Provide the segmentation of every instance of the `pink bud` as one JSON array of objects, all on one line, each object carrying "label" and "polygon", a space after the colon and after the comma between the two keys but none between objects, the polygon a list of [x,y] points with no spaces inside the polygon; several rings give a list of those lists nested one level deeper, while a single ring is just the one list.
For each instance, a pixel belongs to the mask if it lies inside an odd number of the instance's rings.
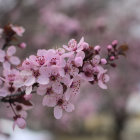
[{"label": "pink bud", "polygon": [[115,39],[112,43],[113,46],[116,46],[118,43],[117,39],[116,41]]},{"label": "pink bud", "polygon": [[76,57],[75,60],[75,64],[78,68],[79,67],[83,65],[83,59],[80,57]]},{"label": "pink bud", "polygon": [[94,47],[95,52],[96,51],[100,51],[101,47],[98,45]]},{"label": "pink bud", "polygon": [[111,56],[110,59],[111,60],[113,61],[115,58],[114,56]]},{"label": "pink bud", "polygon": [[104,58],[101,59],[101,64],[104,64],[104,66],[107,62],[108,61]]},{"label": "pink bud", "polygon": [[19,117],[15,120],[15,121],[13,125],[13,129],[15,129],[16,124],[19,128],[24,129],[26,126],[26,122],[23,118]]},{"label": "pink bud", "polygon": [[112,45],[108,45],[107,48],[108,50],[112,50]]},{"label": "pink bud", "polygon": [[27,95],[26,93],[24,96],[25,100],[31,100],[32,96],[32,94]]},{"label": "pink bud", "polygon": [[20,45],[19,43],[19,47],[24,49],[25,48],[27,47],[26,43],[22,42]]}]

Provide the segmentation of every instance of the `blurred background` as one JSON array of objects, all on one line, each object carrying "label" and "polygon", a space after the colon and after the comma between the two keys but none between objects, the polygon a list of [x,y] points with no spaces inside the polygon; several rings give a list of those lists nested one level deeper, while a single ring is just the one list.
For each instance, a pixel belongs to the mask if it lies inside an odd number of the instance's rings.
[{"label": "blurred background", "polygon": [[96,45],[100,45],[103,49],[114,40],[118,40],[120,44],[129,44],[129,50],[126,57],[122,57],[118,63],[117,61],[117,69],[111,68],[109,72],[111,78],[108,90],[103,90],[95,86],[88,84],[82,86],[81,93],[76,102],[74,113],[66,113],[61,120],[54,119],[52,109],[41,106],[41,99],[38,99],[38,96],[33,99],[36,103],[34,109],[30,111],[27,122],[28,124],[28,128],[24,130],[16,129],[13,133],[11,126],[12,125],[10,121],[5,121],[9,118],[4,113],[3,105],[0,105],[0,140],[26,140],[30,139],[39,140],[140,140],[140,56],[140,0],[25,0],[0,0],[0,26],[2,27],[6,24],[10,23],[23,26],[27,30],[21,40],[27,42],[27,48],[23,51],[19,50],[17,55],[24,59],[26,57],[32,54],[36,53],[37,49],[42,48],[46,49],[60,47],[68,42],[72,38],[79,40],[83,35],[88,43],[93,46]]}]

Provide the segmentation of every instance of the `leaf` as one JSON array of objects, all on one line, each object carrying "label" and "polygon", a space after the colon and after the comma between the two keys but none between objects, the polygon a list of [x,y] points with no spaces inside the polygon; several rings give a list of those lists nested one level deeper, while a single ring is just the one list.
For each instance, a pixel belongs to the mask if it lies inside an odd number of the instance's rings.
[{"label": "leaf", "polygon": [[127,44],[125,44],[121,45],[118,49],[118,54],[121,55],[126,56],[125,52],[129,49]]},{"label": "leaf", "polygon": [[128,49],[128,45],[126,44],[121,45],[118,49],[118,51],[122,53],[122,52],[126,52]]},{"label": "leaf", "polygon": [[30,101],[26,100],[25,99],[22,95],[21,97],[17,97],[14,101],[20,103],[21,103],[27,106],[32,106],[33,105]]}]

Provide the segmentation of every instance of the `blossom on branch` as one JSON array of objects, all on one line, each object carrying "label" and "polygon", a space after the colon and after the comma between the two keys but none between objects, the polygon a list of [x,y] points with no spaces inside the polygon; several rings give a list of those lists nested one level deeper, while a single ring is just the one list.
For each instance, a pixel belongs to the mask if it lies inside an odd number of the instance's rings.
[{"label": "blossom on branch", "polygon": [[[46,49],[39,49],[36,55],[31,55],[27,58],[20,65],[20,59],[14,55],[16,51],[16,46],[9,45],[9,41],[11,43],[12,39],[15,35],[22,36],[25,30],[23,27],[13,26],[15,25],[10,25],[1,33],[6,35],[5,36],[10,34],[8,41],[6,37],[4,47],[0,51],[0,61],[2,65],[3,73],[0,77],[1,81],[0,87],[0,91],[1,101],[8,102],[14,114],[13,118],[14,120],[14,128],[16,124],[19,128],[23,128],[27,125],[25,120],[27,116],[26,109],[22,106],[26,106],[32,108],[31,100],[33,95],[30,94],[34,93],[43,96],[42,104],[43,106],[52,107],[54,110],[54,118],[59,119],[63,116],[63,111],[70,112],[74,111],[74,100],[76,96],[80,93],[80,87],[83,82],[88,82],[91,84],[96,84],[103,89],[107,89],[107,85],[106,85],[110,78],[109,77],[107,68],[108,67],[104,68],[105,65],[115,66],[114,60],[118,59],[118,55],[124,55],[127,47],[121,46],[117,48],[118,41],[113,41],[112,45],[108,45],[107,48],[108,53],[106,58],[101,56],[101,47],[98,45],[94,47],[90,46],[87,42],[86,43],[83,36],[79,42],[79,44],[75,39],[71,39],[68,43],[68,45],[65,45],[61,48],[45,50]],[[25,48],[25,44],[22,44],[21,48]],[[7,48],[7,51],[5,52],[4,48]],[[14,65],[18,67],[13,68]]]}]

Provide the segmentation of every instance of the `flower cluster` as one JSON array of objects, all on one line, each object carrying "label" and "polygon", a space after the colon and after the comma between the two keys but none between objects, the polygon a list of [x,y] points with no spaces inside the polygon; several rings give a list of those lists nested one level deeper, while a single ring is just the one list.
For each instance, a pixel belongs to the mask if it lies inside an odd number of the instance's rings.
[{"label": "flower cluster", "polygon": [[[27,110],[33,107],[31,101],[32,93],[36,93],[41,96],[43,96],[42,102],[43,106],[54,107],[54,118],[59,119],[63,116],[63,111],[71,112],[75,109],[73,102],[75,98],[80,92],[80,87],[82,82],[88,82],[92,84],[96,84],[103,89],[108,89],[106,84],[109,80],[109,77],[107,73],[107,69],[103,67],[108,64],[112,65],[111,63],[115,61],[122,52],[122,47],[117,48],[117,43],[116,41],[107,47],[108,51],[108,54],[106,58],[102,58],[100,54],[101,47],[99,46],[91,47],[88,43],[84,41],[84,37],[78,42],[74,39],[70,40],[67,45],[65,45],[61,48],[45,50],[46,49],[39,49],[36,55],[31,55],[27,58],[21,63],[19,58],[13,55],[16,53],[16,45],[11,45],[11,41],[15,35],[20,36],[24,33],[25,29],[22,27],[11,25],[7,25],[1,32],[1,37],[4,36],[5,42],[0,52],[0,61],[2,64],[3,72],[0,78],[1,80],[1,86],[0,91],[1,101],[8,103],[12,110],[14,114],[13,118],[14,120],[14,128],[16,124],[21,128],[25,128],[26,124]],[[26,48],[26,43],[20,43],[19,48]]]}]

